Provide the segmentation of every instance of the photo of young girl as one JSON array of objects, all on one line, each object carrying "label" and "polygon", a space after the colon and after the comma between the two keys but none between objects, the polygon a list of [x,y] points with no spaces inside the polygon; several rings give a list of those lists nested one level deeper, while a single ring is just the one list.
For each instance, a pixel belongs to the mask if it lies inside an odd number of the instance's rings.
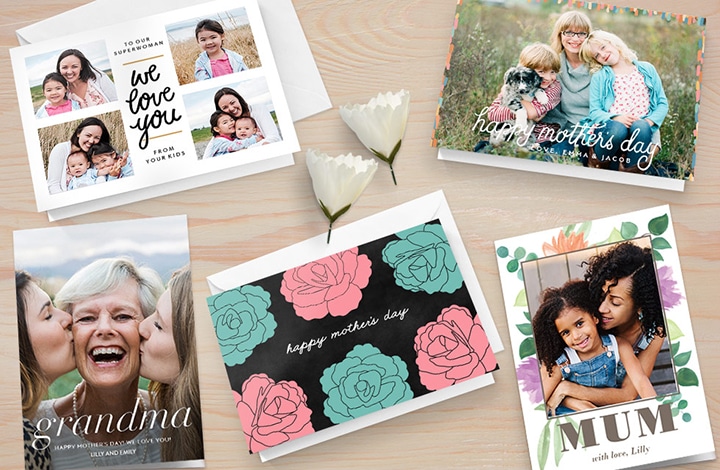
[{"label": "photo of young girl", "polygon": [[183,95],[198,159],[204,160],[241,151],[243,159],[250,161],[254,158],[244,150],[252,150],[282,141],[277,119],[267,82],[262,76],[239,82],[218,89],[212,88]]},{"label": "photo of young girl", "polygon": [[637,55],[615,34],[600,30],[594,30],[587,37],[580,48],[580,56],[587,63],[592,75],[590,84],[589,115],[582,123],[590,126],[597,136],[597,142],[593,145],[594,159],[600,167],[639,173],[649,169],[652,157],[661,149],[659,129],[668,113],[669,107],[660,76],[652,64],[638,60]]},{"label": "photo of young girl", "polygon": [[[541,365],[541,377],[544,396],[549,415],[556,416],[597,407],[589,401],[555,394],[556,387],[563,379],[587,387],[621,387],[626,375],[641,398],[655,397],[656,393],[628,341],[610,334],[601,334],[598,328],[599,318],[586,281],[572,280],[558,288],[548,288],[543,292],[541,304],[533,318],[532,325],[538,357]],[[562,404],[564,400],[572,403]]]},{"label": "photo of young girl", "polygon": [[531,316],[532,331],[539,364],[539,373],[548,416],[555,416],[628,402],[636,399],[667,395],[677,391],[677,384],[673,369],[663,310],[649,236],[561,254],[524,262],[522,268]]},{"label": "photo of young girl", "polygon": [[52,116],[76,110],[81,109],[80,103],[78,101],[68,98],[68,84],[66,79],[60,74],[56,72],[50,72],[44,79],[42,85],[42,90],[43,94],[46,99],[45,101],[36,112],[36,117],[40,118]]},{"label": "photo of young girl", "polygon": [[103,40],[78,45],[68,49],[50,51],[29,57],[25,61],[35,117],[40,119],[113,102],[118,99],[106,46]]},{"label": "photo of young girl", "polygon": [[[681,189],[685,181],[694,179],[695,147],[705,25],[705,18],[606,4],[587,9],[581,2],[531,2],[484,0],[468,0],[458,4],[450,56],[445,73],[432,141],[441,159],[642,185]],[[542,103],[526,95],[515,108],[506,106],[498,114],[498,89],[508,90],[505,72],[519,64],[527,66],[520,54],[524,49],[538,43],[547,44],[560,57],[559,67],[540,67],[555,72],[560,99]],[[518,111],[527,113],[533,129],[527,130],[515,125]],[[670,180],[655,180],[603,171],[597,168],[666,178]],[[522,160],[541,160],[543,166]],[[613,54],[600,53],[601,48],[612,50]]]},{"label": "photo of young girl", "polygon": [[183,85],[238,73],[261,66],[247,12],[243,7],[234,10],[218,12],[202,18],[194,18],[165,26],[179,83]]}]

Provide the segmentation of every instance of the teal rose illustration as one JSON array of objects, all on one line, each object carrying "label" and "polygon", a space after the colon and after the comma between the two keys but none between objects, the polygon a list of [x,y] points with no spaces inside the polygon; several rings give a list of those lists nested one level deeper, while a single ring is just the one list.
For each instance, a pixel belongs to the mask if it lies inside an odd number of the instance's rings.
[{"label": "teal rose illustration", "polygon": [[413,398],[413,392],[407,383],[408,373],[406,364],[397,356],[387,356],[371,344],[355,345],[341,362],[332,365],[325,370],[320,380],[323,390],[328,396],[324,403],[324,413],[333,423],[338,424],[378,410],[384,409]]},{"label": "teal rose illustration", "polygon": [[277,325],[273,314],[268,310],[271,304],[270,294],[260,287],[251,285],[246,285],[208,298],[208,305],[225,364],[231,366],[242,364],[252,353],[256,346],[266,341],[273,336]]},{"label": "teal rose illustration", "polygon": [[394,269],[394,276],[397,285],[407,290],[414,292],[424,291],[430,295],[439,292],[452,293],[462,286],[463,279],[445,234],[441,226],[437,224],[425,224],[396,234],[401,239],[392,241],[386,245],[382,252],[383,260]]}]

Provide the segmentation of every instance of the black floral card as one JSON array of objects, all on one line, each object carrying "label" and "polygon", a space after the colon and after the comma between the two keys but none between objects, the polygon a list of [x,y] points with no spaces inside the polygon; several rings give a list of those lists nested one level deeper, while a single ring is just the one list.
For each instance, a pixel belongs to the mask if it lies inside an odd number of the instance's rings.
[{"label": "black floral card", "polygon": [[439,159],[642,186],[682,191],[686,181],[694,180],[705,34],[705,18],[682,12],[668,12],[607,3],[570,0],[545,1],[533,0],[458,0],[457,8],[431,144],[438,148]]},{"label": "black floral card", "polygon": [[[320,440],[347,432],[357,418],[368,417],[372,423],[406,411],[394,409],[437,391],[458,388],[455,394],[492,383],[490,373],[498,367],[492,347],[497,337],[481,297],[477,303],[466,284],[466,278],[440,219],[436,218],[285,269],[209,297],[208,304],[239,415],[250,452],[260,452],[263,460],[284,453],[283,447],[306,438],[298,446],[316,439],[315,433],[325,430]],[[342,241],[342,231],[356,231],[351,225],[333,232],[334,241]],[[440,395],[429,402],[445,399]]]}]

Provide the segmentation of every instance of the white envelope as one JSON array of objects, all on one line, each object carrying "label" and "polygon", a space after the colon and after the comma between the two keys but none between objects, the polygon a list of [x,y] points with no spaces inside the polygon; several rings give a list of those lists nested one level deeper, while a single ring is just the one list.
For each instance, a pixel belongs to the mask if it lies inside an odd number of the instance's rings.
[{"label": "white envelope", "polygon": [[[328,109],[332,106],[302,29],[291,0],[259,0],[259,5],[292,119],[296,121]],[[196,4],[197,0],[158,0],[151,2],[143,0],[128,0],[121,2],[106,0],[97,0],[16,31],[19,42],[25,44],[41,41],[87,29],[95,18],[102,17],[106,21],[122,22],[132,20],[140,10],[146,16]],[[222,176],[210,174],[150,187],[105,199],[98,199],[81,204],[47,211],[49,220],[54,221],[116,206],[186,190],[200,186],[262,172],[267,170],[265,162],[224,170]],[[286,155],[285,161],[288,166],[293,163],[292,155]]]},{"label": "white envelope", "polygon": [[[504,348],[464,245],[443,192],[438,191],[333,230],[331,241],[328,245],[325,233],[312,238],[210,276],[207,279],[212,295],[273,275],[277,273],[383,237],[434,219],[439,219],[446,235],[493,351],[497,353]],[[259,452],[262,461],[266,461],[395,417],[494,383],[491,373],[454,385],[374,413],[357,418]]]},{"label": "white envelope", "polygon": [[[259,0],[259,5],[292,118],[296,121],[328,109],[332,106],[294,8],[291,0]],[[170,10],[196,5],[198,0],[127,0],[120,2],[113,0],[97,0],[87,4],[15,31],[20,44],[33,43],[93,28],[94,20],[102,17],[104,22],[118,22],[129,21],[137,17],[137,12],[141,12],[144,17]]]}]

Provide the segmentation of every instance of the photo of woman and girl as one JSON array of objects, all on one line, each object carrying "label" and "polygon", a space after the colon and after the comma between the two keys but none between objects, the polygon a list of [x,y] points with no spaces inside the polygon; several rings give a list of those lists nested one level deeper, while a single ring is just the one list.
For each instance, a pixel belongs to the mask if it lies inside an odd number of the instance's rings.
[{"label": "photo of woman and girl", "polygon": [[58,57],[55,71],[47,74],[43,80],[41,90],[45,100],[36,110],[36,118],[43,118],[102,104],[118,100],[115,85],[110,77],[104,72],[93,66],[84,53],[77,49],[68,49],[61,52]]},{"label": "photo of woman and girl", "polygon": [[545,287],[540,296],[540,303],[532,318],[532,327],[540,369],[541,382],[548,416],[556,416],[631,401],[637,398],[649,398],[674,392],[678,389],[673,377],[670,383],[653,370],[664,367],[657,358],[662,348],[667,348],[666,330],[651,248],[645,248],[626,240],[592,256],[583,264],[587,266],[583,279],[572,279],[559,286]]},{"label": "photo of woman and girl", "polygon": [[[72,132],[69,141],[64,141],[51,145],[63,137],[63,129],[67,128],[70,123],[64,125],[40,129],[41,141],[52,147],[47,158],[47,181],[49,193],[56,194],[79,188],[128,177],[134,175],[132,163],[127,151],[120,153],[110,144],[110,133],[108,128],[102,120],[96,117],[88,117],[79,122]],[[119,113],[116,114],[114,121],[119,119]],[[112,128],[118,128],[117,124]],[[120,129],[122,124],[120,120]]]},{"label": "photo of woman and girl", "polygon": [[[678,27],[668,20],[675,15],[652,15],[641,10],[635,15],[623,15],[624,8],[585,9],[578,5],[557,5],[515,2],[501,6],[489,1],[477,0],[458,5],[459,22],[453,37],[453,49],[435,131],[436,146],[474,152],[680,179],[692,179],[696,125],[699,48],[702,43],[704,26],[701,21],[689,21]],[[507,86],[503,74],[514,66],[528,67],[539,73],[548,98],[547,104],[525,97],[521,109],[536,126],[530,131],[514,127],[518,113],[513,108],[502,105]],[[559,57],[559,65],[549,56],[539,63],[528,60],[527,49],[552,49]],[[502,34],[503,25],[523,24],[515,36]],[[557,91],[548,82],[547,71],[555,72]],[[499,140],[495,138],[497,129],[512,129]],[[674,83],[669,92],[666,87],[669,79]],[[669,118],[674,125],[670,128],[665,124]]]},{"label": "photo of woman and girl", "polygon": [[[15,271],[25,440],[26,469],[69,469],[203,459],[203,448],[190,270],[186,267],[174,274],[165,290],[159,275],[153,269],[138,265],[129,258],[100,258],[75,273],[57,293],[54,302],[30,275],[22,271]],[[93,417],[109,414],[117,418],[138,408],[142,411],[166,410],[168,416],[179,414],[187,426],[162,426],[145,422],[145,413],[136,413],[126,428],[90,425]],[[50,383],[76,368],[81,379],[68,395],[46,399]],[[147,391],[137,387],[140,375],[151,381]]]}]

